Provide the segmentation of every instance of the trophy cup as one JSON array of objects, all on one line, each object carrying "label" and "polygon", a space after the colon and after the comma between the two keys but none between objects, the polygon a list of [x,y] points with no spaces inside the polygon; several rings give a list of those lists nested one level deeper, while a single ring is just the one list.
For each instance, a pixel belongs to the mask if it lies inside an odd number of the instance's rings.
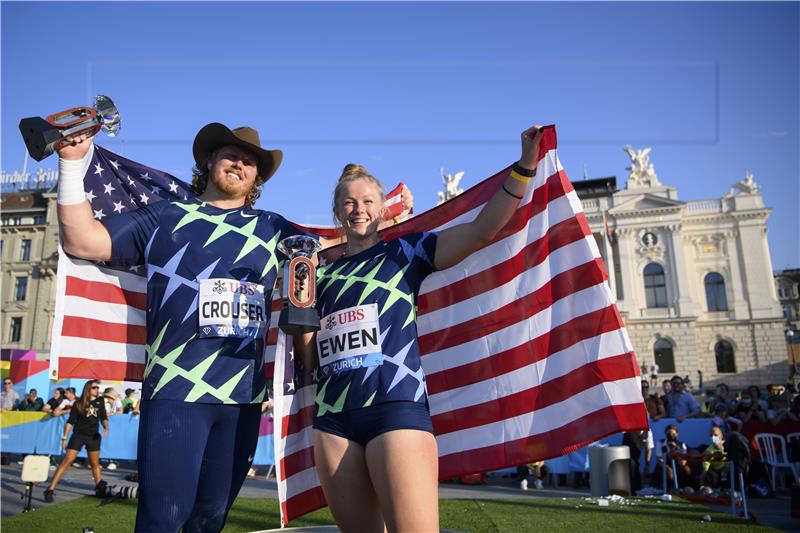
[{"label": "trophy cup", "polygon": [[45,119],[38,117],[30,117],[22,119],[19,124],[19,128],[22,135],[29,154],[37,161],[41,161],[66,144],[65,137],[76,136],[86,133],[92,136],[102,129],[110,136],[116,135],[120,128],[121,124],[119,113],[113,101],[106,96],[96,95],[94,102],[94,108],[84,107],[76,107],[50,115]]},{"label": "trophy cup", "polygon": [[[318,241],[312,237],[306,236],[294,236],[281,240],[276,247],[291,260],[283,266],[283,281],[281,291],[281,295],[284,305],[279,316],[279,328],[287,334],[294,335],[320,330],[320,319],[317,311],[314,307],[316,297],[315,268],[311,256],[321,248]],[[305,289],[301,290],[299,280],[303,273],[307,274],[307,281]]]}]

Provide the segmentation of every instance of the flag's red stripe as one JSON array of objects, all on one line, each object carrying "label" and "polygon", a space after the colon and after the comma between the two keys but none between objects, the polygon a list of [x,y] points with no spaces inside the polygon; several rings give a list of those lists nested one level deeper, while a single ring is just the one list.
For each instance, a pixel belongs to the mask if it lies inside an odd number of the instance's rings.
[{"label": "flag's red stripe", "polygon": [[638,369],[632,352],[606,358],[586,364],[560,377],[551,380],[538,386],[467,407],[452,410],[432,417],[435,433],[440,435],[493,423],[504,419],[529,413],[561,402],[583,391],[605,382],[631,378],[638,376]]},{"label": "flag's red stripe", "polygon": [[102,360],[98,360],[60,356],[58,359],[58,364],[59,378],[83,378],[104,380],[125,381],[142,381],[145,364]]},{"label": "flag's red stripe", "polygon": [[[419,346],[423,355],[462,344],[491,334],[528,318],[552,306],[553,302],[579,291],[601,283],[605,278],[603,269],[598,268],[599,258],[556,275],[540,288],[489,313],[449,327],[419,336]],[[549,350],[545,353],[551,353],[556,350]]]},{"label": "flag's red stripe", "polygon": [[280,482],[298,473],[308,469],[315,465],[313,454],[313,446],[310,446],[280,459]]},{"label": "flag's red stripe", "polygon": [[559,428],[548,432],[477,449],[450,454],[439,458],[439,478],[443,480],[469,473],[492,471],[537,460],[542,460],[565,455],[616,432],[643,430],[648,428],[647,414],[643,403],[623,405],[612,405],[578,418]]},{"label": "flag's red stripe", "polygon": [[65,296],[76,296],[104,303],[120,304],[127,305],[142,310],[146,310],[146,293],[133,291],[124,289],[112,283],[85,280],[71,275],[66,275]]},{"label": "flag's red stripe", "polygon": [[299,493],[283,502],[281,502],[283,526],[290,521],[311,512],[326,506],[327,504],[321,486],[316,486],[303,492]]},{"label": "flag's red stripe", "polygon": [[523,272],[541,263],[555,250],[584,238],[585,234],[578,219],[574,217],[552,226],[543,237],[525,246],[518,254],[492,267],[465,278],[419,296],[419,315],[434,311],[465,300],[493,289],[506,283],[518,276]]},{"label": "flag's red stripe", "polygon": [[284,438],[303,430],[312,424],[313,419],[314,405],[311,405],[299,410],[297,413],[286,416],[281,419],[282,429],[281,436]]},{"label": "flag's red stripe", "polygon": [[146,327],[132,324],[105,322],[101,320],[65,315],[62,324],[62,336],[78,337],[95,340],[128,344],[145,345],[147,341]]},{"label": "flag's red stripe", "polygon": [[546,358],[552,354],[575,344],[583,340],[616,330],[622,326],[614,305],[577,317],[531,340],[526,340],[521,344],[503,351],[492,354],[466,364],[426,375],[428,394],[435,394],[483,381],[518,369]]},{"label": "flag's red stripe", "polygon": [[270,362],[265,363],[263,369],[263,375],[265,379],[272,380],[274,377],[274,365],[275,365],[274,361],[270,361]]}]

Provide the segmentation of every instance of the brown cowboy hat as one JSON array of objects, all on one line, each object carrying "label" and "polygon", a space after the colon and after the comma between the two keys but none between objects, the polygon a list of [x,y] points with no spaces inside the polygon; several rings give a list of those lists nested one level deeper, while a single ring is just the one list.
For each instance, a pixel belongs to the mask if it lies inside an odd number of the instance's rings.
[{"label": "brown cowboy hat", "polygon": [[245,126],[237,128],[232,130],[220,123],[210,123],[203,127],[196,136],[193,145],[193,153],[196,164],[200,167],[206,165],[213,151],[223,146],[234,145],[244,148],[254,153],[258,159],[258,174],[262,183],[268,180],[277,170],[282,160],[282,152],[278,150],[267,150],[261,147],[259,136],[255,129]]}]

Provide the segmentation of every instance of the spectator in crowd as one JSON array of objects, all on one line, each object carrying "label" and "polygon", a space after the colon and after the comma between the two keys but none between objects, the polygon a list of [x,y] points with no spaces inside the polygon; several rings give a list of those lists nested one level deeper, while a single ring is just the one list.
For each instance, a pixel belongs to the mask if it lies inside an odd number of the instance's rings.
[{"label": "spectator in crowd", "polygon": [[797,394],[793,399],[791,407],[791,411],[794,415],[800,419],[800,394]]},{"label": "spectator in crowd", "polygon": [[42,411],[44,405],[44,401],[38,397],[38,391],[33,387],[26,396],[22,403],[19,407],[19,410],[24,411]]},{"label": "spectator in crowd", "polygon": [[691,482],[691,470],[686,459],[680,458],[674,458],[675,470],[673,470],[673,462],[669,455],[671,453],[687,453],[687,446],[679,440],[679,432],[677,426],[673,424],[669,424],[665,429],[665,433],[666,439],[659,442],[656,448],[656,455],[657,465],[654,478],[658,487],[662,486],[665,467],[669,487],[673,486],[674,480],[676,474],[680,486],[685,487]]},{"label": "spectator in crowd", "polygon": [[716,387],[713,395],[708,402],[708,413],[716,413],[716,407],[720,404],[724,406],[726,410],[730,410],[732,403],[729,397],[729,387],[724,383],[719,383]]},{"label": "spectator in crowd", "polygon": [[660,367],[655,360],[650,366],[650,380],[651,386],[655,389],[658,384],[658,378]]},{"label": "spectator in crowd", "polygon": [[528,490],[532,482],[533,488],[539,489],[543,488],[543,478],[548,475],[549,471],[543,460],[523,465],[517,467],[517,474],[520,481],[520,488],[523,490]]},{"label": "spectator in crowd", "polygon": [[725,460],[724,445],[724,434],[722,429],[716,425],[712,427],[710,435],[711,439],[711,444],[702,452],[707,455],[714,454],[718,454],[722,456],[717,459],[706,458],[702,463],[702,472],[699,479],[700,487],[699,492],[704,495],[711,495],[716,488],[720,485],[721,476],[727,465]]},{"label": "spectator in crowd", "polygon": [[[768,402],[767,419],[771,424],[776,425],[785,420],[798,421],[798,417],[793,413],[791,412],[790,405],[788,398],[785,393],[782,393],[770,396]],[[782,386],[779,388],[785,391]]]},{"label": "spectator in crowd", "polygon": [[683,390],[684,381],[680,376],[676,375],[670,379],[671,391],[665,398],[665,402],[668,416],[676,419],[679,423],[688,418],[695,418],[700,416],[700,408],[693,396],[689,393]]},{"label": "spectator in crowd", "polygon": [[44,405],[42,411],[53,413],[57,409],[64,399],[64,395],[65,391],[62,387],[57,387],[54,391],[52,398],[47,401]]},{"label": "spectator in crowd", "polygon": [[[652,450],[654,447],[654,441],[652,432],[649,428],[647,431],[627,432],[623,433],[622,445],[630,448],[630,467],[631,489],[634,493],[642,488],[643,472],[645,478],[648,472],[648,466],[652,457]],[[643,467],[640,463],[642,452],[644,452],[645,459]]]},{"label": "spectator in crowd", "polygon": [[107,387],[103,392],[103,398],[107,416],[111,416],[122,413],[122,405],[117,392],[113,387]]},{"label": "spectator in crowd", "polygon": [[743,424],[742,420],[734,416],[729,414],[728,410],[722,403],[717,403],[715,407],[714,418],[713,416],[712,423],[716,426],[721,427],[726,434],[729,431],[740,431]]},{"label": "spectator in crowd", "polygon": [[135,390],[131,388],[127,388],[125,391],[125,398],[121,400],[122,410],[122,414],[127,414],[135,411],[138,403],[136,398],[133,395]]},{"label": "spectator in crowd", "polygon": [[666,379],[662,381],[662,392],[663,390],[662,398],[665,399],[670,394],[671,390],[671,383],[669,379]]},{"label": "spectator in crowd", "polygon": [[747,388],[747,391],[752,399],[753,403],[757,403],[760,408],[763,412],[767,412],[768,406],[766,400],[762,396],[760,389],[757,385],[752,385]]},{"label": "spectator in crowd", "polygon": [[[66,470],[75,460],[81,450],[85,445],[97,491],[101,488],[103,483],[100,462],[100,450],[101,438],[98,425],[102,424],[104,429],[103,436],[108,437],[108,421],[105,411],[105,404],[99,393],[100,386],[98,381],[88,381],[84,386],[81,397],[72,408],[61,439],[62,447],[66,452],[64,458],[54,474],[48,487],[44,492],[45,501],[49,503],[53,502],[55,488]],[[68,443],[67,438],[72,428],[75,428]]]},{"label": "spectator in crowd", "polygon": [[67,414],[69,413],[77,398],[76,395],[76,391],[74,387],[69,387],[65,389],[64,398],[60,404],[53,413],[53,416],[60,416],[63,414]]},{"label": "spectator in crowd", "polygon": [[662,418],[666,415],[666,411],[663,400],[656,394],[649,394],[649,385],[647,380],[643,378],[641,385],[641,392],[647,408],[648,414],[651,420],[655,421]]},{"label": "spectator in crowd", "polygon": [[10,378],[4,378],[4,388],[0,396],[0,411],[8,411],[16,409],[19,403],[19,394],[12,388],[13,384]]},{"label": "spectator in crowd", "polygon": [[[737,405],[736,417],[744,423],[746,423],[752,420],[766,422],[766,414],[759,403],[755,401],[749,392],[746,391],[741,394],[740,400]],[[751,390],[751,387],[746,390]]]}]

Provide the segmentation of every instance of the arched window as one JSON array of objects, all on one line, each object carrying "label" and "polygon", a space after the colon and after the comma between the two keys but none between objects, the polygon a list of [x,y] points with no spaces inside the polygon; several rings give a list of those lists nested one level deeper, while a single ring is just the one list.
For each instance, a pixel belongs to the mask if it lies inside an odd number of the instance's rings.
[{"label": "arched window", "polygon": [[736,373],[735,364],[735,360],[733,347],[729,341],[722,340],[717,342],[714,349],[715,353],[716,365],[718,373]]},{"label": "arched window", "polygon": [[708,309],[709,312],[720,311],[727,311],[728,309],[724,278],[718,272],[710,272],[705,276],[704,280]]},{"label": "arched window", "polygon": [[656,340],[653,350],[655,362],[658,364],[660,373],[674,373],[675,371],[674,357],[672,344],[664,338]]},{"label": "arched window", "polygon": [[667,307],[667,298],[665,277],[663,267],[657,263],[649,263],[644,269],[644,281],[646,296],[646,303],[648,308],[660,308]]}]

